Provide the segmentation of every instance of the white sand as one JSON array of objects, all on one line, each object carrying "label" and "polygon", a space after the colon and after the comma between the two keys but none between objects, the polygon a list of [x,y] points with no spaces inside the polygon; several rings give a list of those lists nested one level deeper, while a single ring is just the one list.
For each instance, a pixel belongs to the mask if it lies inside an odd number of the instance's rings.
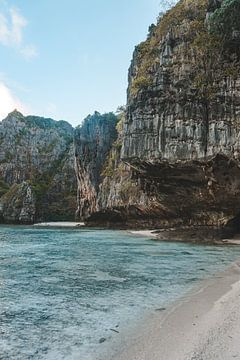
[{"label": "white sand", "polygon": [[34,226],[39,227],[70,227],[83,227],[84,225],[84,223],[80,222],[41,222],[43,223],[38,223],[34,224]]},{"label": "white sand", "polygon": [[240,239],[225,239],[224,238],[223,243],[235,245],[240,245]]},{"label": "white sand", "polygon": [[232,268],[225,272],[219,274],[212,279],[202,283],[202,286],[165,311],[156,311],[142,322],[138,324],[138,328],[130,331],[122,331],[119,328],[120,334],[115,337],[116,341],[110,341],[108,346],[103,350],[103,356],[98,359],[111,360],[205,360],[221,360],[240,359],[240,266],[236,263]]},{"label": "white sand", "polygon": [[139,231],[129,231],[130,233],[135,235],[149,237],[153,238],[157,238],[158,234],[153,232],[155,232],[155,230],[141,230]]}]

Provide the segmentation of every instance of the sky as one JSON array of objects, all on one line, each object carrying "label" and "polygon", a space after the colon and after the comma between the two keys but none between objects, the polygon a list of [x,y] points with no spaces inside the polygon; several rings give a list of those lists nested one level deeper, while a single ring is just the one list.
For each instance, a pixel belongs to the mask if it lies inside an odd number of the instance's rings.
[{"label": "sky", "polygon": [[81,123],[84,118],[95,111],[104,112],[115,111],[117,107],[126,103],[127,76],[130,63],[135,45],[146,39],[149,25],[155,22],[158,15],[166,4],[166,0],[37,0],[0,0],[0,119],[6,118],[7,114],[16,108],[25,115],[29,114],[66,120],[75,126]]}]

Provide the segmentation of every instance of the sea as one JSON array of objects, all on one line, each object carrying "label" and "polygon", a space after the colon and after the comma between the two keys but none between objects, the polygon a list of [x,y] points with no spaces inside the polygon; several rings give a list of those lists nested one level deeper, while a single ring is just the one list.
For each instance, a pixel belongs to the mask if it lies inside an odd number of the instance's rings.
[{"label": "sea", "polygon": [[118,230],[37,228],[29,226],[0,226],[0,360],[46,359],[51,360],[94,360],[101,349],[103,343],[109,343],[144,314],[169,305],[182,296],[199,282],[226,268],[240,256],[240,246],[222,246],[160,241]]}]

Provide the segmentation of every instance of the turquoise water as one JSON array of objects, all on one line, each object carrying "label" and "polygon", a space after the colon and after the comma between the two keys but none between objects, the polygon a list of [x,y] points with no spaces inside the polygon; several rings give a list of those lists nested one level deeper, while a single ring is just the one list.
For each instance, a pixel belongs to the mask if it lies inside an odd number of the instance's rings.
[{"label": "turquoise water", "polygon": [[114,329],[120,332],[131,322],[145,312],[166,304],[180,296],[198,281],[226,267],[240,256],[240,247],[203,246],[190,244],[158,242],[141,237],[139,238],[122,231],[112,231],[37,229],[29,227],[0,227],[0,360],[49,359],[53,360],[70,359],[90,360],[95,358],[94,353],[101,349],[100,338],[110,341],[119,334],[109,329]]}]

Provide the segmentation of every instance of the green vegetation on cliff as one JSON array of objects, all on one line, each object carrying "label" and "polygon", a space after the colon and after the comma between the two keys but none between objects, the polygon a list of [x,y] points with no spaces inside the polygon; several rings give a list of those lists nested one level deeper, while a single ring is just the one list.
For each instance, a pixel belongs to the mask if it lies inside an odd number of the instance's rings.
[{"label": "green vegetation on cliff", "polygon": [[[136,96],[139,90],[147,89],[154,84],[155,75],[159,66],[165,66],[166,70],[173,69],[178,66],[178,62],[173,59],[167,63],[160,55],[168,43],[169,50],[174,48],[175,53],[185,57],[185,63],[190,65],[193,69],[191,76],[196,77],[193,81],[200,97],[203,93],[202,89],[204,88],[204,95],[211,99],[212,94],[216,89],[214,83],[224,76],[233,76],[237,73],[233,69],[229,70],[222,67],[222,71],[219,71],[219,62],[223,60],[226,55],[225,51],[227,46],[227,56],[229,56],[229,45],[231,49],[231,56],[235,56],[240,54],[240,23],[239,19],[240,5],[240,0],[225,0],[220,8],[215,9],[207,18],[209,3],[207,0],[180,0],[175,6],[159,19],[156,26],[151,26],[147,40],[138,45],[135,50],[134,63],[135,67],[131,77],[131,82],[129,88],[129,96]],[[183,40],[186,44],[184,51],[179,44]]]},{"label": "green vegetation on cliff", "polygon": [[[159,228],[181,226],[219,226],[239,212],[238,196],[240,192],[239,170],[240,150],[239,143],[240,105],[239,72],[237,54],[232,42],[237,43],[238,35],[234,23],[229,22],[231,30],[225,34],[217,29],[224,24],[220,18],[227,16],[226,5],[231,3],[227,0],[182,0],[159,20],[157,24],[150,27],[147,40],[136,47],[129,72],[129,87],[126,119],[117,123],[118,137],[108,146],[104,157],[98,160],[103,151],[95,147],[93,138],[84,132],[79,133],[79,146],[76,152],[78,163],[78,195],[79,213],[93,226],[104,224],[111,226],[117,224]],[[91,132],[100,132],[97,123]],[[107,135],[109,130],[105,127],[104,131]]]},{"label": "green vegetation on cliff", "polygon": [[87,128],[91,126],[93,123],[97,123],[100,125],[106,122],[106,123],[115,124],[116,122],[116,115],[112,112],[102,114],[97,111],[95,111],[93,115],[90,115],[90,114],[83,120],[82,124],[77,126],[77,128],[87,127]]},{"label": "green vegetation on cliff", "polygon": [[[11,113],[0,124],[0,155],[1,153],[0,166],[1,179],[0,186],[0,197],[6,196],[0,200],[4,203],[2,221],[15,221],[14,216],[18,217],[17,213],[11,217],[11,210],[13,214],[15,212],[11,209],[18,208],[18,204],[23,204],[28,185],[31,190],[36,207],[35,220],[39,221],[44,220],[73,220],[75,216],[76,206],[76,197],[77,187],[74,166],[73,129],[71,125],[64,121],[56,121],[52,119],[48,119],[35,116],[24,116],[16,110]],[[11,202],[13,190],[14,192],[14,206],[7,206]],[[21,197],[18,203],[17,196]]]},{"label": "green vegetation on cliff", "polygon": [[[112,144],[112,148],[107,158],[103,167],[101,175],[104,177],[113,177],[115,174],[119,169],[119,165],[121,153],[122,142],[122,138],[123,126],[126,116],[126,108],[124,107],[120,107],[117,111],[117,116],[116,129],[118,136],[116,141]],[[114,115],[115,117],[115,122],[116,120],[116,115]]]},{"label": "green vegetation on cliff", "polygon": [[[69,155],[73,157],[74,155],[73,151],[71,152],[70,148],[67,148],[56,161],[52,161],[51,166],[47,171],[32,178],[29,182],[32,188],[36,198],[37,208],[37,212],[36,217],[51,221],[59,221],[74,220],[74,213],[76,209],[76,188],[74,185],[74,174],[67,169],[66,168],[66,163],[72,161],[72,159],[68,159]],[[50,154],[53,149],[52,147],[47,150]],[[57,175],[61,173],[61,176]],[[71,146],[70,142],[69,146]]]},{"label": "green vegetation on cliff", "polygon": [[0,197],[4,195],[4,194],[8,192],[9,188],[9,185],[2,179],[0,179]]},{"label": "green vegetation on cliff", "polygon": [[168,34],[171,34],[172,31],[177,32],[179,27],[184,24],[185,29],[183,35],[187,39],[192,38],[203,29],[207,8],[207,0],[190,1],[188,0],[180,0],[176,5],[159,18],[156,26],[151,28],[147,40],[139,44],[135,49],[136,62],[138,65],[138,69],[134,76],[130,85],[129,94],[135,96],[139,90],[146,88],[152,84],[156,67],[160,65],[160,51],[161,43]]},{"label": "green vegetation on cliff", "polygon": [[[240,21],[239,17],[240,11],[240,0],[224,0],[221,7],[215,11],[212,15],[210,19],[210,29],[213,33],[221,35],[224,41],[225,45],[229,45],[229,43],[234,43],[237,38],[239,38],[240,26]],[[239,45],[239,41],[234,45],[238,45],[236,48],[240,46]]]}]

